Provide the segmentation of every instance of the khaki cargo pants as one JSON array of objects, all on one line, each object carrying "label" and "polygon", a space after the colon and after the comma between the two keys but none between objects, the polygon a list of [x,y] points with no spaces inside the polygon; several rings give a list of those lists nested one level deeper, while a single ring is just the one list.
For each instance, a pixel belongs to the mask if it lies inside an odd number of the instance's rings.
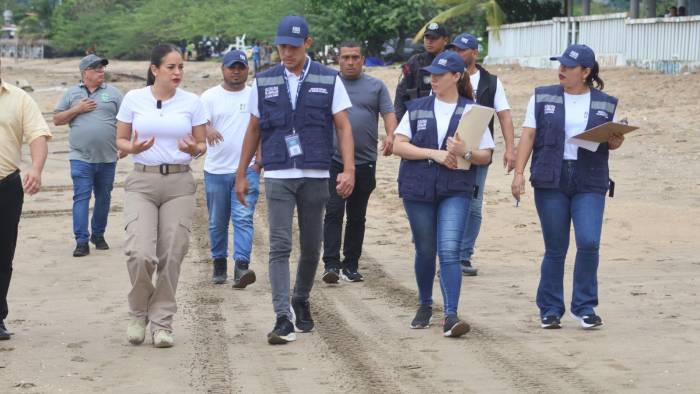
[{"label": "khaki cargo pants", "polygon": [[[158,329],[172,330],[172,319],[177,310],[175,295],[182,261],[188,250],[191,228],[195,205],[195,197],[196,185],[191,172],[164,175],[132,171],[127,177],[125,183],[125,228],[126,234],[125,251],[132,288],[128,295],[130,311],[133,316],[150,321],[152,332]],[[153,272],[158,272],[153,285]]]}]

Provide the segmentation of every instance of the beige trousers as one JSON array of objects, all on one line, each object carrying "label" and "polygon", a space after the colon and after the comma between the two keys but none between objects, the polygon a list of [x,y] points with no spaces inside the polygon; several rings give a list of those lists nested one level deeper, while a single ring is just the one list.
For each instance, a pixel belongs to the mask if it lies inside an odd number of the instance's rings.
[{"label": "beige trousers", "polygon": [[[127,177],[125,183],[125,228],[126,234],[125,251],[132,288],[128,295],[130,311],[133,316],[151,321],[151,332],[159,329],[172,330],[172,319],[177,310],[175,295],[182,261],[188,249],[194,211],[196,185],[191,172],[164,175],[132,171]],[[154,286],[153,281],[153,272],[157,273]]]}]

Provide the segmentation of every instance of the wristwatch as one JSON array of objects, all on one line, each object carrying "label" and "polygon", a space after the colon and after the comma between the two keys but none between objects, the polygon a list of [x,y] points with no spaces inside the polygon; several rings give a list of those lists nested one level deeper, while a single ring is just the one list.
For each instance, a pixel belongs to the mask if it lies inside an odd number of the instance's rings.
[{"label": "wristwatch", "polygon": [[205,150],[200,150],[197,154],[192,156],[192,159],[197,159],[202,156],[205,152]]},{"label": "wristwatch", "polygon": [[471,162],[472,156],[472,151],[468,151],[464,156],[464,159],[467,161]]}]

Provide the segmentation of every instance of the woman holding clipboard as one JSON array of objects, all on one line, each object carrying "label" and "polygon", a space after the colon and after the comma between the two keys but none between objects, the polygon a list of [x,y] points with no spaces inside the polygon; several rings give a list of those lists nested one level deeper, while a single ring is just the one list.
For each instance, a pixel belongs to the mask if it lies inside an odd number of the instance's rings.
[{"label": "woman holding clipboard", "polygon": [[569,244],[570,225],[573,221],[577,250],[574,271],[573,290],[570,313],[586,329],[602,326],[602,320],[593,310],[598,304],[597,273],[605,197],[610,185],[608,165],[609,151],[620,147],[624,139],[622,135],[613,135],[593,152],[568,143],[568,139],[584,131],[613,120],[618,99],[602,92],[604,84],[598,75],[599,67],[593,51],[585,45],[570,45],[560,57],[550,58],[561,63],[558,71],[560,84],[536,88],[530,100],[519,145],[512,192],[518,202],[524,190],[524,168],[532,152],[531,176],[530,180],[534,190],[535,204],[540,219],[545,249],[536,301],[539,308],[542,328],[561,328],[560,320],[565,310],[563,291],[565,259]]},{"label": "woman holding clipboard", "polygon": [[469,151],[466,146],[455,134],[463,112],[473,104],[473,93],[462,58],[453,51],[440,53],[425,70],[431,74],[431,84],[433,95],[407,102],[407,111],[396,130],[393,153],[402,158],[398,179],[400,196],[403,200],[413,236],[415,248],[414,266],[419,296],[419,307],[410,328],[426,328],[430,326],[432,315],[432,293],[436,267],[436,254],[440,260],[440,283],[444,304],[443,336],[458,337],[469,331],[469,325],[457,317],[457,312],[462,276],[460,264],[460,245],[472,197],[475,192],[475,170],[457,170],[457,157],[463,157],[473,164],[480,165],[490,163],[494,142],[486,127],[478,150]]}]

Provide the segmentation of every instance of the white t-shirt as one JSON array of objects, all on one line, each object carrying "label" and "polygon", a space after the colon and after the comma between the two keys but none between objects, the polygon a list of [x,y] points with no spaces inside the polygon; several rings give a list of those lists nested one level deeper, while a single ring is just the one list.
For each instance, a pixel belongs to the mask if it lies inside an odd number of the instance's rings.
[{"label": "white t-shirt", "polygon": [[164,164],[190,164],[191,156],[187,153],[182,152],[178,149],[177,142],[192,132],[192,127],[207,124],[206,110],[200,98],[194,94],[178,88],[174,96],[168,100],[162,101],[161,109],[157,109],[157,101],[153,95],[150,86],[132,90],[125,95],[116,118],[122,122],[131,124],[133,132],[138,132],[140,141],[155,136],[154,146],[145,151],[135,155],[132,160],[136,163],[150,166]]},{"label": "white t-shirt", "polygon": [[[577,160],[578,145],[568,143],[569,138],[577,135],[586,130],[590,106],[591,97],[590,92],[579,95],[572,95],[564,92],[565,114],[565,146],[563,159],[568,160]],[[526,115],[523,127],[536,128],[537,126],[535,114],[535,97],[533,94],[528,104]]]},{"label": "white t-shirt", "polygon": [[[496,91],[494,99],[494,108],[497,113],[502,111],[511,109],[507,100],[506,94],[503,86],[500,80],[497,77],[497,84]],[[478,71],[474,74],[470,75],[470,81],[473,89],[474,97],[477,98],[477,90],[480,79],[480,71]]]},{"label": "white t-shirt", "polygon": [[[441,146],[447,134],[451,118],[456,108],[457,103],[449,103],[443,102],[435,98],[434,105],[434,111],[436,119],[438,136],[438,146]],[[411,129],[409,116],[403,116],[394,133],[403,135],[410,139],[412,139],[413,134]],[[495,144],[488,127],[486,127],[480,143],[479,149],[495,149]],[[471,106],[467,105],[464,110],[465,114],[469,110]]]},{"label": "white t-shirt", "polygon": [[[317,170],[292,168],[292,169],[265,171],[264,178],[290,179],[303,178],[330,178],[329,170]],[[336,76],[331,110],[334,115],[353,106],[342,81]],[[296,102],[298,90],[299,76],[289,72],[285,67],[285,71],[289,86],[292,102],[292,107],[296,109]],[[257,118],[260,118],[258,103],[258,98],[257,81],[255,81],[252,86],[248,107],[251,114]],[[303,74],[307,76],[310,63],[307,56],[308,65]]]},{"label": "white t-shirt", "polygon": [[[223,136],[223,141],[215,145],[209,145],[204,163],[204,171],[213,174],[230,174],[235,173],[239,164],[243,142],[250,118],[250,114],[248,110],[248,105],[251,88],[247,87],[237,92],[228,91],[220,85],[208,89],[200,96],[206,108],[211,126]],[[250,164],[255,163],[253,158]]]}]

